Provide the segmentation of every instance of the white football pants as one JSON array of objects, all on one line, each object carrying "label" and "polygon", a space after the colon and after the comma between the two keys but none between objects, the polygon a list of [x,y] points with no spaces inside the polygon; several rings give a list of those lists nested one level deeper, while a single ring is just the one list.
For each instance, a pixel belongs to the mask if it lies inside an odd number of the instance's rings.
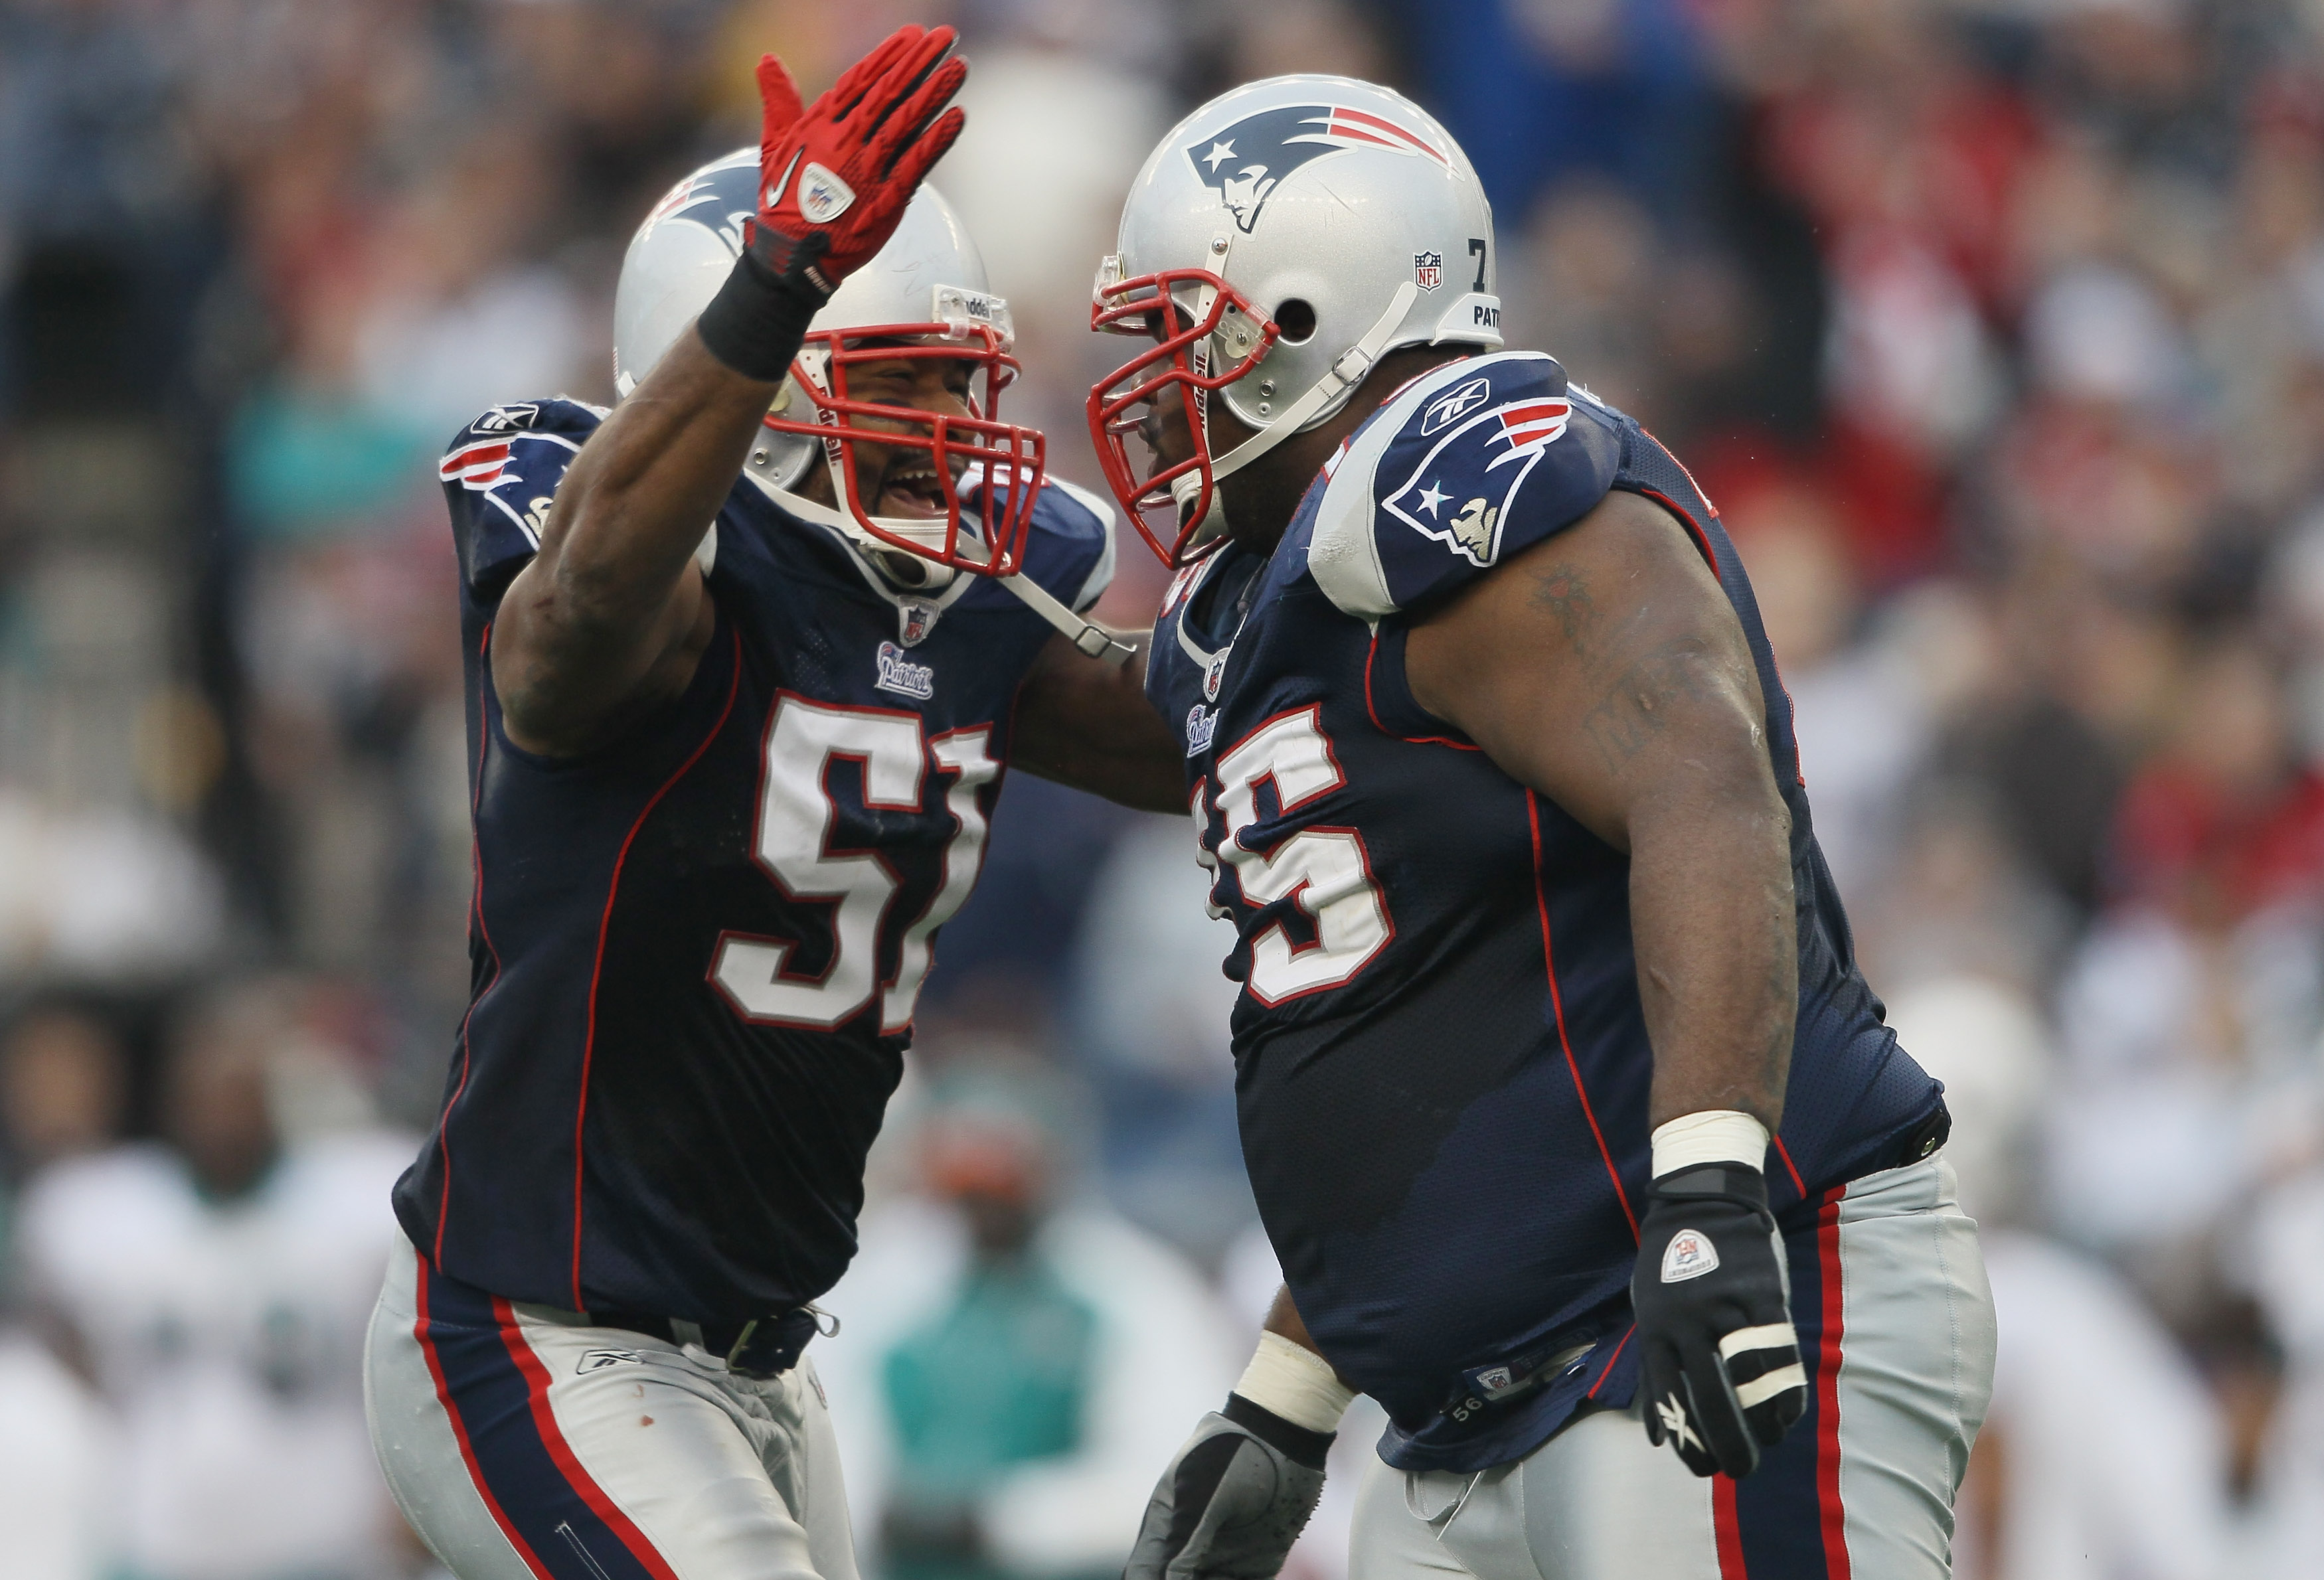
[{"label": "white football pants", "polygon": [[1478,1473],[1407,1473],[1372,1460],[1354,1514],[1351,1580],[1472,1576],[1476,1580],[1941,1580],[1950,1574],[1954,1498],[1990,1395],[1996,1342],[1994,1309],[1973,1222],[1959,1210],[1950,1165],[1939,1157],[1865,1177],[1785,1217],[1794,1321],[1812,1384],[1808,1412],[1747,1480],[1694,1477],[1668,1447],[1650,1447],[1637,1408],[1586,1414],[1524,1459]]},{"label": "white football pants", "polygon": [[587,1326],[578,1314],[509,1302],[434,1272],[406,1241],[394,1253],[366,1340],[364,1388],[374,1441],[392,1493],[415,1530],[458,1580],[858,1580],[835,1440],[811,1360],[770,1380],[739,1377],[706,1352],[621,1329]]}]

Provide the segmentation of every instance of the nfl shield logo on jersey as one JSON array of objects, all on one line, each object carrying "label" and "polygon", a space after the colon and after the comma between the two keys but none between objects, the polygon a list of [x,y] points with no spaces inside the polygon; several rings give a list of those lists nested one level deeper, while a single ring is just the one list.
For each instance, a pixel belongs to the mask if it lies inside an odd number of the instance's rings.
[{"label": "nfl shield logo on jersey", "polygon": [[899,640],[904,648],[916,647],[930,634],[942,611],[938,604],[925,600],[903,599],[899,601]]},{"label": "nfl shield logo on jersey", "polygon": [[1415,255],[1415,282],[1421,289],[1431,291],[1437,289],[1442,282],[1442,253],[1433,251]]}]

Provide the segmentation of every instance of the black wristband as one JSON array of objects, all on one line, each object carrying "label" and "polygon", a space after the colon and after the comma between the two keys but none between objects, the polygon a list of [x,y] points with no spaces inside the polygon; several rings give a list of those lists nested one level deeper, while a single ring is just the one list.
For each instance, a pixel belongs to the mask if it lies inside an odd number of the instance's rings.
[{"label": "black wristband", "polygon": [[1337,1434],[1318,1432],[1299,1426],[1238,1393],[1231,1392],[1220,1413],[1296,1463],[1319,1471],[1325,1467],[1326,1456]]},{"label": "black wristband", "polygon": [[1713,1199],[1726,1200],[1744,1207],[1772,1220],[1765,1176],[1759,1169],[1739,1162],[1707,1162],[1678,1168],[1651,1180],[1649,1196],[1655,1201]]},{"label": "black wristband", "polygon": [[787,375],[813,318],[827,299],[816,296],[812,285],[778,276],[749,251],[739,257],[727,280],[697,320],[697,332],[706,347],[724,365],[748,378],[777,383]]}]

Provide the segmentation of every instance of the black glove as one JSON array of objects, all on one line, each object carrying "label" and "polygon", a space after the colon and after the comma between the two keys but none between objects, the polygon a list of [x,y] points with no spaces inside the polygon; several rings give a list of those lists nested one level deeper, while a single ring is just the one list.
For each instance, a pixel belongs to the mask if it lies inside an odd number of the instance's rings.
[{"label": "black glove", "polygon": [[1124,1572],[1125,1580],[1266,1580],[1279,1573],[1287,1553],[1316,1507],[1323,1484],[1325,1456],[1334,1435],[1305,1429],[1231,1392],[1222,1411],[1206,1415],[1159,1479]]},{"label": "black glove", "polygon": [[1806,1382],[1789,1310],[1783,1258],[1761,1171],[1740,1163],[1709,1163],[1682,1168],[1652,1182],[1631,1293],[1642,1353],[1645,1423],[1651,1443],[1671,1441],[1688,1467],[1702,1477],[1722,1472],[1739,1479],[1758,1467],[1760,1446],[1774,1446],[1805,1410]]}]

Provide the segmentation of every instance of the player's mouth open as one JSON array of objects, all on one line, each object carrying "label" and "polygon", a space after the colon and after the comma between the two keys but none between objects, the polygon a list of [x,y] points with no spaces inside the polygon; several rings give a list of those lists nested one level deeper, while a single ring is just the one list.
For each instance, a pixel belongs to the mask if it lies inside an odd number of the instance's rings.
[{"label": "player's mouth open", "polygon": [[923,464],[908,464],[890,472],[884,479],[875,514],[911,519],[941,519],[948,513],[946,492],[936,469]]}]

